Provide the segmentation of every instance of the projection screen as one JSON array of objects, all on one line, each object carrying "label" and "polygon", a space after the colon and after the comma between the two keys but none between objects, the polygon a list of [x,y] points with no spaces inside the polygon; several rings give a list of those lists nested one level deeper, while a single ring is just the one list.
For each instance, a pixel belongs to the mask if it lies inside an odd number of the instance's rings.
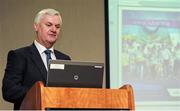
[{"label": "projection screen", "polygon": [[141,110],[154,110],[180,110],[180,1],[176,0],[109,0],[105,0],[106,32],[106,59],[107,71],[106,69],[107,77],[108,87],[113,88],[118,88],[124,84],[131,84],[134,90],[135,97],[136,109]]}]

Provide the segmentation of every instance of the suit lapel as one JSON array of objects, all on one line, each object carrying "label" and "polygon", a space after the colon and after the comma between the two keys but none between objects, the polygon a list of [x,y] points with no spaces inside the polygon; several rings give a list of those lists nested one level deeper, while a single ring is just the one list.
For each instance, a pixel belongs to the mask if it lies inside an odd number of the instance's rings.
[{"label": "suit lapel", "polygon": [[58,52],[55,50],[54,49],[54,53],[56,57],[56,59],[61,59],[60,53],[59,55]]},{"label": "suit lapel", "polygon": [[33,61],[39,70],[41,75],[42,75],[42,76],[45,82],[47,78],[47,71],[45,67],[41,57],[35,45],[34,46],[34,42],[30,47],[31,48],[31,52],[32,56],[31,57]]}]

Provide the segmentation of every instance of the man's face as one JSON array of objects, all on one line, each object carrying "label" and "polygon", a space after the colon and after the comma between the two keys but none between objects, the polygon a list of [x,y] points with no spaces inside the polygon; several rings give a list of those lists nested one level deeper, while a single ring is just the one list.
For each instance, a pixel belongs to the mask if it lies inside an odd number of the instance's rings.
[{"label": "man's face", "polygon": [[39,43],[47,48],[48,48],[52,47],[54,43],[55,43],[58,38],[60,31],[60,20],[59,16],[55,15],[51,16],[52,15],[46,15],[48,14],[44,15],[43,15],[39,23],[38,24],[34,24],[35,31],[37,32],[37,39],[36,39]]}]

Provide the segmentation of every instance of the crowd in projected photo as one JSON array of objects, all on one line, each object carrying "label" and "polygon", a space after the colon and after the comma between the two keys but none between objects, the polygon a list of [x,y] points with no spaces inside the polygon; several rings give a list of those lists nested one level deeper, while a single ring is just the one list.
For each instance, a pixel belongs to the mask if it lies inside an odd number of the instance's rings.
[{"label": "crowd in projected photo", "polygon": [[142,83],[142,84],[150,82],[152,84],[156,84],[156,80],[158,83],[162,83],[163,87],[180,87],[177,83],[178,78],[180,78],[180,67],[179,69],[180,63],[180,13],[175,12],[155,11],[146,11],[124,10],[122,14],[122,46],[121,50],[122,54],[122,71],[123,75],[122,76],[124,81],[130,81],[136,83]]}]

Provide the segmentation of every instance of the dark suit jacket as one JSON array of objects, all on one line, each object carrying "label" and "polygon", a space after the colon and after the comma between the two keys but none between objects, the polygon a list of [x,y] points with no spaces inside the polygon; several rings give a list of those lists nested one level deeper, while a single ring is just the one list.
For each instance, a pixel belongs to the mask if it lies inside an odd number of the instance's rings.
[{"label": "dark suit jacket", "polygon": [[[3,98],[7,101],[14,103],[14,109],[19,109],[22,101],[27,92],[37,81],[42,81],[45,85],[47,71],[42,60],[40,55],[35,45],[33,43],[32,45],[22,48],[15,50],[13,50],[9,51],[7,59],[7,64],[3,80],[2,89]],[[55,51],[55,55],[57,59],[68,60],[70,60],[70,57],[56,50]]]}]

